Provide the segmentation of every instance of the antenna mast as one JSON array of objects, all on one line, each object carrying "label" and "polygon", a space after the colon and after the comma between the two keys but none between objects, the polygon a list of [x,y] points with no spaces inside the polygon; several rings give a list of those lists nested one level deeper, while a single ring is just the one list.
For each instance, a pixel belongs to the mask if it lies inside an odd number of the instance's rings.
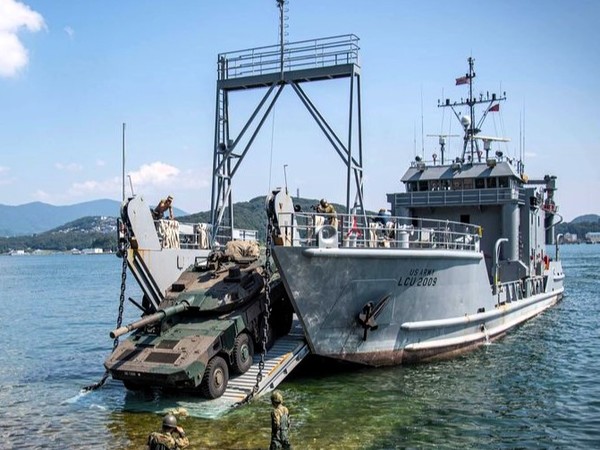
[{"label": "antenna mast", "polygon": [[[456,79],[456,85],[469,84],[469,97],[459,102],[450,103],[450,99],[446,99],[442,102],[438,100],[438,107],[450,107],[458,120],[460,121],[464,129],[464,141],[462,159],[464,161],[468,146],[470,149],[470,160],[474,161],[475,152],[477,148],[478,161],[481,162],[481,154],[478,149],[478,145],[475,141],[476,135],[481,131],[481,127],[493,103],[506,100],[506,95],[498,96],[494,93],[490,95],[489,91],[485,96],[481,93],[478,99],[473,96],[473,80],[476,76],[474,69],[474,58],[468,57],[469,71],[463,76]],[[488,106],[477,124],[475,124],[475,106],[479,104],[487,104]],[[469,110],[469,117],[461,117],[454,107],[468,106]]]},{"label": "antenna mast", "polygon": [[122,200],[124,203],[125,199],[125,131],[126,125],[124,122],[122,125]]},{"label": "antenna mast", "polygon": [[284,33],[285,29],[284,18],[285,20],[284,14],[284,10],[285,0],[276,0],[280,11],[280,24],[279,28],[280,46],[280,77],[283,82],[284,76]]}]

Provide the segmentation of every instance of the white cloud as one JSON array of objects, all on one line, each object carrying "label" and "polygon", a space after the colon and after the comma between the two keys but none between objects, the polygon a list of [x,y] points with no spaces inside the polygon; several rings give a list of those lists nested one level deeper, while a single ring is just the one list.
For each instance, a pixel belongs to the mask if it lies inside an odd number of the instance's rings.
[{"label": "white cloud", "polygon": [[45,202],[51,199],[51,195],[46,192],[42,190],[37,190],[33,195],[33,197],[39,201],[43,201]]},{"label": "white cloud", "polygon": [[97,160],[96,163],[97,166],[99,167],[103,167],[107,164],[106,163],[104,160]]},{"label": "white cloud", "polygon": [[37,32],[45,27],[45,23],[43,17],[28,6],[15,0],[0,0],[0,76],[7,77],[14,77],[28,62],[28,53],[26,49],[18,38],[17,33],[21,28],[25,28],[32,32]]},{"label": "white cloud", "polygon": [[133,184],[136,190],[145,186],[153,186],[162,187],[174,185],[180,172],[178,168],[162,162],[154,162],[154,163],[142,165],[139,170],[132,172],[128,174],[131,178]]},{"label": "white cloud", "polygon": [[68,193],[75,196],[84,196],[89,194],[100,195],[115,195],[121,191],[121,180],[117,177],[102,181],[89,180],[81,183],[73,183]]},{"label": "white cloud", "polygon": [[66,34],[67,34],[70,39],[73,39],[75,34],[75,33],[74,29],[69,26],[67,26],[63,29]]},{"label": "white cloud", "polygon": [[0,166],[0,185],[6,185],[11,184],[14,180],[7,177],[10,169],[9,168],[4,166]]},{"label": "white cloud", "polygon": [[79,164],[75,163],[64,164],[62,163],[55,163],[55,167],[59,170],[61,170],[69,172],[77,172],[82,170],[83,166]]}]

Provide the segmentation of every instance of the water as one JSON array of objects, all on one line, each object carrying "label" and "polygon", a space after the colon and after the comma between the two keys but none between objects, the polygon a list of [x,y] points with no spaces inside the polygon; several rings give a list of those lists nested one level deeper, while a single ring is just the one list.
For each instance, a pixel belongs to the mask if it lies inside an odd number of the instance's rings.
[{"label": "water", "polygon": [[[323,372],[320,364],[307,364],[280,386],[292,416],[292,441],[296,449],[478,448],[596,448],[600,447],[600,350],[597,337],[600,324],[600,245],[563,246],[562,251],[567,294],[562,303],[512,332],[505,338],[456,360],[410,367]],[[113,345],[107,333],[114,327],[118,308],[121,261],[112,255],[56,255],[11,257],[0,256],[0,413],[0,449],[143,449],[149,432],[159,427],[162,412],[179,400],[194,405],[196,399],[127,393],[120,383],[111,381],[99,391],[81,395],[80,387],[97,381],[103,373],[102,363]],[[216,419],[189,417],[182,420],[194,449],[252,449],[268,447],[270,406],[265,398]],[[127,301],[125,321],[137,319],[137,310]],[[139,293],[130,279],[127,295],[138,299]]]}]

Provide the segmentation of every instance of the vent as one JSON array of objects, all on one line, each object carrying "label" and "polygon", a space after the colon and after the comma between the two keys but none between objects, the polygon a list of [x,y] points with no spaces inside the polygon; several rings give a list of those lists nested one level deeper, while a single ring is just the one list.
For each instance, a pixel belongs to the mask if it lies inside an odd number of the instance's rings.
[{"label": "vent", "polygon": [[146,358],[145,362],[154,363],[158,363],[173,364],[179,357],[181,353],[169,353],[157,352],[153,352]]},{"label": "vent", "polygon": [[162,349],[172,349],[177,345],[179,341],[175,340],[164,340],[159,343],[159,344],[155,346],[155,348]]}]

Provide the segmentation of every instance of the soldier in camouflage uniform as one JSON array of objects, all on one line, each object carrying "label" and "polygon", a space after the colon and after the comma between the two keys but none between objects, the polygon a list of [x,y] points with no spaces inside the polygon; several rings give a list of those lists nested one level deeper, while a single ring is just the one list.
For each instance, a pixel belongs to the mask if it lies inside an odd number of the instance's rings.
[{"label": "soldier in camouflage uniform", "polygon": [[272,436],[271,437],[270,450],[283,449],[291,449],[291,446],[289,442],[289,430],[290,424],[289,411],[283,404],[283,399],[282,394],[278,391],[274,391],[271,396],[271,401],[273,408],[271,415]]},{"label": "soldier in camouflage uniform", "polygon": [[148,440],[148,450],[178,450],[183,449],[189,446],[189,442],[182,427],[178,426],[176,418],[173,414],[167,414],[163,419],[161,432],[154,432],[149,435]]}]

